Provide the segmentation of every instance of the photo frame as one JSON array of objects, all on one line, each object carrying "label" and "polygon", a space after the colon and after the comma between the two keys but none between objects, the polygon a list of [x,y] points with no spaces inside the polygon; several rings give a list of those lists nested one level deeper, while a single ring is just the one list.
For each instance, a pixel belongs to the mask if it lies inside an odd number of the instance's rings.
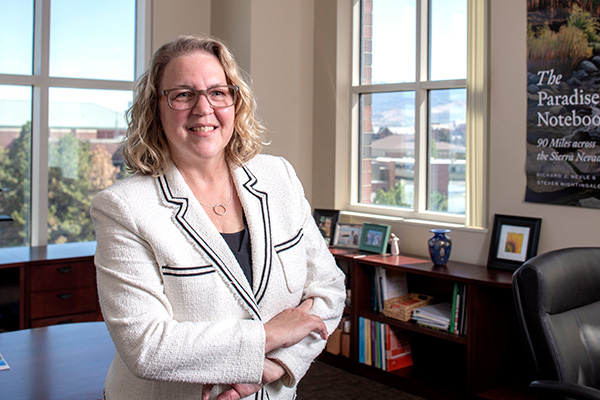
[{"label": "photo frame", "polygon": [[520,267],[523,263],[537,254],[537,251],[542,219],[536,218],[502,215],[496,214],[494,217],[494,223],[488,258],[488,267],[504,269],[514,271]]},{"label": "photo frame", "polygon": [[361,234],[358,249],[364,251],[375,253],[384,254],[386,253],[391,228],[389,225],[385,225],[368,223],[362,223]]},{"label": "photo frame", "polygon": [[362,224],[338,223],[336,229],[334,239],[332,243],[334,247],[354,249],[358,249],[359,242],[361,235]]},{"label": "photo frame", "polygon": [[331,245],[332,241],[335,236],[335,232],[339,215],[339,210],[315,209],[313,215],[316,223],[327,245]]}]

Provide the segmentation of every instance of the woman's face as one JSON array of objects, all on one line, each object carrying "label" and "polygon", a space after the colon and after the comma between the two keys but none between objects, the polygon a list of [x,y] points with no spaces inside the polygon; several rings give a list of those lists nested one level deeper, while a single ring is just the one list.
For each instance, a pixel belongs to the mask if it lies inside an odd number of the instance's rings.
[{"label": "woman's face", "polygon": [[[169,107],[166,96],[161,96],[159,100],[159,109],[161,122],[169,145],[171,157],[177,166],[181,168],[187,165],[195,165],[199,162],[224,159],[225,149],[233,133],[235,113],[235,106],[220,108],[213,108],[208,102],[204,95],[200,95],[197,103],[191,110],[174,110]],[[175,88],[190,88],[201,90],[227,84],[225,73],[217,57],[204,51],[198,51],[178,57],[170,61],[165,67],[159,91]]]}]

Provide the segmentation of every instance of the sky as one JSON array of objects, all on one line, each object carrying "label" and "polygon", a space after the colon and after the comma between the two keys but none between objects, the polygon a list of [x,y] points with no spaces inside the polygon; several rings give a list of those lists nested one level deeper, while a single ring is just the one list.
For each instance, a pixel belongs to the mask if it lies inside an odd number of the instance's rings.
[{"label": "sky", "polygon": [[[374,83],[388,83],[415,82],[415,60],[416,0],[373,0],[373,66],[372,71]],[[466,79],[467,0],[431,0],[432,28],[432,52],[438,56],[432,60],[432,79],[438,80],[447,79]]]},{"label": "sky", "polygon": [[[104,79],[124,81],[130,81],[134,79],[135,0],[52,0],[50,14],[50,75],[54,77]],[[32,74],[33,32],[33,1],[0,0],[0,55],[0,73],[27,75]],[[52,88],[49,96],[52,101],[92,101],[119,112],[124,111],[131,100],[131,92]],[[0,85],[0,98],[30,99],[31,90]]]}]

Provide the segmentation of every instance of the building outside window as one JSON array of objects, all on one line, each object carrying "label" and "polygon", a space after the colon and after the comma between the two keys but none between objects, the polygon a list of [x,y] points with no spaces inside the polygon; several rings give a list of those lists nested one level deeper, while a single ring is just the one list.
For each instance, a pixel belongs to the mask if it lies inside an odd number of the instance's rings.
[{"label": "building outside window", "polygon": [[[468,169],[482,163],[482,155],[472,157],[476,149],[482,149],[485,130],[474,131],[474,125],[483,125],[481,119],[472,120],[475,110],[468,101],[485,102],[485,91],[480,91],[479,98],[473,98],[468,89],[476,87],[469,79],[469,74],[481,73],[485,66],[484,54],[475,54],[475,43],[469,34],[482,27],[482,18],[475,10],[483,2],[474,0],[361,0],[354,11],[359,13],[356,49],[354,81],[352,89],[358,161],[354,178],[357,182],[353,196],[355,209],[407,218],[441,221],[473,225],[474,214],[482,214],[482,204],[474,205],[473,200],[481,202],[482,180],[473,178]],[[479,136],[475,141],[469,135]]]},{"label": "building outside window", "polygon": [[101,2],[84,2],[77,0],[50,0],[20,1],[0,0],[0,47],[4,56],[0,59],[0,226],[0,247],[54,244],[95,240],[89,209],[92,197],[99,191],[127,175],[119,151],[126,131],[125,112],[131,104],[136,73],[144,65],[146,0],[108,0]]}]

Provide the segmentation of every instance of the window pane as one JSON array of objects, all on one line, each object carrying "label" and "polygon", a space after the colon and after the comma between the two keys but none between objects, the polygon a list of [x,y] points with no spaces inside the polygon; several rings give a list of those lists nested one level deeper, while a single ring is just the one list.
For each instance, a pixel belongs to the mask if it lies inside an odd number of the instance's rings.
[{"label": "window pane", "polygon": [[89,209],[92,197],[100,190],[107,187],[126,174],[119,148],[126,132],[125,111],[132,100],[132,91],[112,91],[51,88],[50,93],[49,123],[50,129],[48,155],[49,159],[48,194],[48,243],[62,243],[95,240],[92,222],[89,217]]},{"label": "window pane", "polygon": [[115,0],[95,1],[67,0],[52,0],[51,6],[50,61],[50,75],[57,77],[122,80],[134,80],[135,28],[135,0]]},{"label": "window pane", "polygon": [[467,0],[431,0],[431,47],[430,80],[438,80],[466,79],[467,43]]},{"label": "window pane", "polygon": [[433,211],[447,212],[457,214],[464,214],[466,207],[465,187],[466,147],[466,89],[450,89],[448,90],[434,90],[430,92],[429,100],[430,104],[429,114],[430,118],[429,129],[429,153],[428,194],[428,210]]},{"label": "window pane", "polygon": [[0,247],[23,246],[29,244],[30,238],[31,192],[31,136],[32,106],[32,87],[0,85],[0,227]]},{"label": "window pane", "polygon": [[361,185],[360,202],[366,204],[377,204],[413,208],[414,204],[415,127],[415,92],[401,92],[366,94],[361,96]]},{"label": "window pane", "polygon": [[11,74],[28,75],[32,74],[33,38],[33,1],[0,0],[0,73]]},{"label": "window pane", "polygon": [[363,0],[362,55],[361,81],[363,85],[373,84],[415,82],[416,50],[416,0]]}]

